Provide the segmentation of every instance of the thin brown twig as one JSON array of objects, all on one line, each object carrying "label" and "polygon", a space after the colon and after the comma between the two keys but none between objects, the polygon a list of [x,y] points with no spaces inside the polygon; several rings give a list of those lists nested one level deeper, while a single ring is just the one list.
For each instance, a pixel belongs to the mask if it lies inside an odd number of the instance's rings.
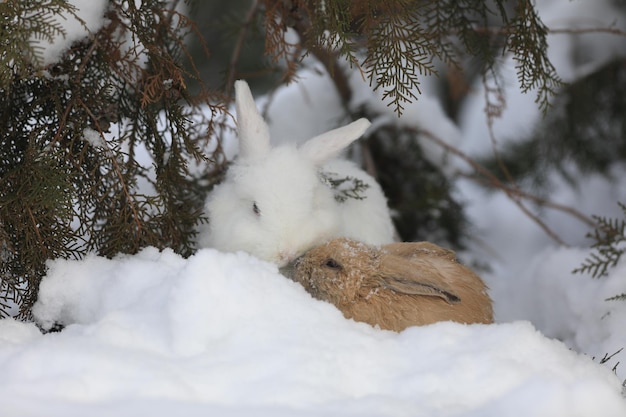
[{"label": "thin brown twig", "polygon": [[247,13],[243,24],[240,31],[232,53],[228,71],[228,75],[225,87],[225,95],[230,96],[233,88],[237,71],[236,68],[239,61],[248,31],[255,18],[259,8],[259,0],[253,0],[250,8]]},{"label": "thin brown twig", "polygon": [[[539,205],[547,207],[570,214],[571,216],[576,218],[589,226],[594,228],[599,225],[590,218],[574,208],[545,199],[524,191],[518,187],[512,188],[507,187],[512,192],[520,197],[534,202]],[[486,185],[494,184],[491,180],[482,181],[477,178],[470,178],[472,179],[481,182]],[[506,187],[502,182],[501,185]]]},{"label": "thin brown twig", "polygon": [[45,245],[44,244],[43,239],[39,231],[39,227],[38,226],[35,218],[30,207],[27,207],[26,209],[28,213],[34,229],[37,236],[39,247],[40,245],[41,251],[45,254],[46,258],[48,255],[48,251]]},{"label": "thin brown twig", "polygon": [[300,42],[325,68],[332,80],[341,99],[343,105],[347,108],[352,96],[352,92],[347,77],[339,65],[336,54],[320,46],[313,43],[308,35],[311,23],[302,18],[294,20],[293,28],[300,38]]},{"label": "thin brown twig", "polygon": [[[529,210],[522,201],[523,193],[519,188],[513,179],[511,174],[503,160],[497,146],[497,140],[494,133],[493,124],[495,119],[500,116],[506,104],[499,87],[491,88],[487,85],[486,75],[483,75],[483,84],[485,88],[485,92],[487,123],[489,135],[492,146],[493,152],[499,168],[504,174],[507,180],[512,186],[508,187],[494,175],[486,169],[478,164],[469,157],[455,148],[457,155],[464,154],[464,160],[467,162],[476,170],[488,178],[493,185],[503,190],[508,197],[530,218],[538,224],[553,240],[562,245],[567,246],[563,240],[553,231],[537,216]],[[499,104],[494,105],[490,105],[489,94],[490,92],[498,95]],[[438,138],[441,145],[448,145],[443,141]],[[450,152],[452,147],[446,147]],[[430,135],[433,139],[433,135],[429,133]]]},{"label": "thin brown twig", "polygon": [[[612,27],[588,27],[586,28],[547,28],[547,33],[552,34],[576,34],[599,33],[613,34],[619,36],[626,36],[626,31]],[[473,29],[476,33],[496,35],[514,35],[516,31],[501,27],[477,27]],[[456,31],[451,31],[449,35],[456,35]]]},{"label": "thin brown twig", "polygon": [[118,162],[114,156],[114,152],[110,148],[102,132],[103,132],[99,124],[96,116],[82,100],[78,99],[79,104],[92,119],[101,137],[103,143],[106,147],[107,153],[110,153],[110,159],[114,167],[116,174],[120,181],[124,193],[133,214],[133,218],[137,226],[138,230],[142,230],[143,226],[136,208],[126,183],[123,177],[121,168],[118,163]]},{"label": "thin brown twig", "polygon": [[589,28],[558,28],[548,29],[548,33],[559,34],[576,34],[599,33],[604,33],[622,36],[626,36],[626,31],[619,29],[611,27],[591,27]]},{"label": "thin brown twig", "polygon": [[509,187],[488,170],[479,164],[466,154],[457,148],[450,145],[429,131],[421,128],[419,132],[429,139],[441,146],[449,152],[459,157],[469,164],[474,170],[488,179],[491,184],[500,189],[530,218],[542,228],[546,234],[558,243],[564,246],[568,246],[549,226],[527,208],[521,200],[523,198],[531,200],[549,207],[563,211],[571,215],[589,225],[594,225],[594,223],[581,213],[571,208],[565,209],[566,207],[556,203],[549,202],[536,196],[531,198],[529,194],[523,192],[516,187],[514,188]]}]

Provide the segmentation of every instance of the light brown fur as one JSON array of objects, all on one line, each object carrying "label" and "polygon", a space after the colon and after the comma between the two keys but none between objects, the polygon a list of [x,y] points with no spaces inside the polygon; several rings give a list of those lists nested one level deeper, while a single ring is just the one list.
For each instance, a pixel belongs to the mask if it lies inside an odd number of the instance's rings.
[{"label": "light brown fur", "polygon": [[427,242],[395,243],[376,248],[350,239],[341,238],[332,240],[309,251],[295,262],[291,279],[302,284],[313,297],[332,303],[348,318],[378,326],[383,329],[401,331],[407,327],[449,320],[464,323],[493,323],[492,301],[487,293],[487,288],[483,281],[468,268],[460,264],[452,251]]}]

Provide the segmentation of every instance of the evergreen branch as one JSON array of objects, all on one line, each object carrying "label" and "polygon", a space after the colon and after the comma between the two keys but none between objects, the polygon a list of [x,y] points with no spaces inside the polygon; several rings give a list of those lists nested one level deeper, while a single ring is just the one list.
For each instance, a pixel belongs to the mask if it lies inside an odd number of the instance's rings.
[{"label": "evergreen branch", "polygon": [[549,100],[563,84],[547,55],[548,46],[547,39],[548,28],[543,24],[530,0],[522,0],[517,3],[515,18],[511,20],[510,24],[514,29],[508,39],[507,47],[513,52],[521,91],[525,93],[533,90],[537,90],[536,102],[545,114],[550,104]]},{"label": "evergreen branch", "polygon": [[288,27],[292,25],[292,19],[300,19],[298,5],[298,1],[293,4],[289,1],[277,1],[265,0],[265,28],[266,32],[265,43],[265,52],[271,59],[273,63],[282,62],[286,67],[282,79],[288,82],[296,76],[296,72],[299,62],[299,48],[297,44],[290,43],[286,40],[285,35]]},{"label": "evergreen branch", "polygon": [[436,74],[436,70],[433,63],[433,58],[437,52],[432,43],[428,34],[420,21],[420,17],[417,10],[402,1],[398,1],[398,7],[392,10],[387,10],[386,14],[378,18],[376,22],[369,30],[367,57],[362,64],[374,90],[383,89],[383,100],[390,99],[388,105],[393,106],[396,113],[400,116],[404,109],[403,103],[417,99],[417,94],[421,94],[419,76]]},{"label": "evergreen branch", "polygon": [[572,271],[574,273],[589,273],[593,278],[597,278],[608,275],[609,269],[615,267],[626,250],[625,241],[626,243],[626,205],[622,203],[617,202],[623,213],[625,219],[613,219],[597,216],[593,216],[598,225],[592,233],[587,234],[588,237],[594,240],[592,247],[595,251],[590,254],[580,266]]},{"label": "evergreen branch", "polygon": [[[109,159],[113,166],[115,174],[119,180],[119,184],[121,187],[132,212],[134,221],[138,230],[141,230],[142,226],[141,218],[137,210],[133,199],[129,191],[129,188],[123,175],[122,170],[115,156],[115,152],[110,148],[103,135],[101,134],[103,143],[106,147],[110,156]],[[103,132],[99,124],[98,119],[85,103],[81,99],[77,99],[79,104],[92,119],[100,132]]]},{"label": "evergreen branch", "polygon": [[0,4],[0,37],[2,44],[0,55],[9,66],[8,70],[0,71],[0,89],[7,93],[12,86],[13,76],[24,77],[41,62],[41,48],[37,45],[37,41],[46,41],[52,44],[57,36],[65,36],[65,31],[61,23],[53,18],[57,15],[67,13],[77,18],[74,6],[62,0],[52,0],[45,3],[35,0],[6,0]]},{"label": "evergreen branch", "polygon": [[[172,3],[164,0],[145,0],[139,9],[134,2],[111,1],[105,26],[99,31],[72,45],[55,65],[40,71],[34,59],[27,59],[30,38],[50,39],[60,34],[53,27],[42,37],[33,33],[48,25],[59,24],[50,11],[55,7],[65,10],[66,2],[57,0],[43,2],[11,0],[0,4],[3,11],[10,10],[13,14],[0,17],[12,23],[23,20],[27,12],[35,17],[9,33],[0,21],[0,43],[10,45],[0,53],[14,64],[0,70],[2,97],[0,104],[0,125],[5,136],[0,143],[0,281],[0,316],[15,315],[13,304],[20,310],[20,317],[27,318],[36,296],[47,258],[79,258],[90,250],[109,257],[120,252],[134,252],[147,245],[162,247],[168,245],[181,254],[190,255],[194,237],[193,227],[199,218],[205,191],[190,174],[187,164],[192,158],[207,161],[210,169],[203,180],[212,185],[217,180],[224,157],[219,155],[220,146],[215,146],[216,153],[203,154],[199,144],[210,141],[215,123],[207,119],[207,107],[213,116],[224,110],[206,95],[199,99],[186,92],[185,78],[200,78],[193,62],[188,71],[179,60],[190,57],[183,38],[194,32],[192,22],[171,8]],[[156,179],[152,180],[152,167],[139,165],[135,149],[143,146],[153,160]],[[154,185],[155,196],[142,194],[137,187],[138,179],[146,179]]]},{"label": "evergreen branch", "polygon": [[367,197],[362,194],[369,188],[369,184],[365,183],[361,179],[350,176],[339,178],[337,173],[320,171],[319,173],[320,181],[334,191],[335,195],[335,200],[340,203],[344,203],[349,198],[358,200],[362,200]]}]

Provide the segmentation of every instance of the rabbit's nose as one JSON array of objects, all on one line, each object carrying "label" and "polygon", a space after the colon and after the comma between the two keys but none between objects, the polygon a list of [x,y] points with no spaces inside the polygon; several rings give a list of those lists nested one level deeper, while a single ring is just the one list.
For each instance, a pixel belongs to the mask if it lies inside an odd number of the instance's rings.
[{"label": "rabbit's nose", "polygon": [[279,260],[282,265],[285,265],[291,262],[296,256],[296,255],[293,251],[289,250],[284,250],[279,252]]}]

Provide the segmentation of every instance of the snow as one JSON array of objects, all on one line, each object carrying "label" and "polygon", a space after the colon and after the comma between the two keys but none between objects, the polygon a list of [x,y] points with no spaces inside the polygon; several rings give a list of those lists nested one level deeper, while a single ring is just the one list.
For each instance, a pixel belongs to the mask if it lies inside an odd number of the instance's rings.
[{"label": "snow", "polygon": [[[204,248],[186,260],[168,250],[145,249],[138,254],[106,259],[92,255],[80,261],[51,260],[33,314],[42,328],[64,323],[63,331],[44,334],[34,324],[0,319],[0,400],[3,416],[196,416],[482,416],[616,417],[626,415],[626,401],[621,383],[626,379],[626,352],[622,351],[602,365],[600,359],[626,347],[626,302],[604,300],[626,291],[626,258],[601,279],[570,273],[589,255],[588,226],[566,214],[550,210],[537,212],[569,245],[557,245],[503,193],[488,193],[467,179],[456,180],[460,200],[465,202],[476,240],[461,258],[490,265],[488,270],[477,270],[491,288],[497,323],[492,325],[437,324],[410,328],[398,334],[345,319],[332,305],[313,299],[297,284],[280,275],[276,267],[243,253],[224,253]],[[378,122],[426,128],[474,157],[492,152],[484,112],[484,95],[479,84],[462,108],[458,125],[448,120],[437,100],[436,88],[425,81],[423,98],[408,108],[399,122],[356,77],[350,81],[357,88],[351,107],[367,104],[383,114]],[[272,136],[281,140],[304,140],[343,122],[343,113],[327,77],[316,69],[303,72],[300,82],[281,89],[259,107],[267,106]],[[551,35],[551,54],[560,73],[573,80],[625,50],[623,39],[605,34],[590,36]],[[585,213],[621,217],[616,201],[626,201],[626,183],[587,174],[576,187],[552,174],[550,199]],[[555,17],[555,27],[588,27],[607,20],[622,25],[610,1],[538,0],[543,17]],[[503,71],[511,82],[507,87],[507,109],[495,125],[495,137],[500,142],[519,138],[540,119],[533,96],[518,92],[511,62],[504,62]],[[89,1],[93,8],[83,8],[96,30],[105,2]],[[459,168],[465,166],[429,143],[429,156]],[[47,52],[52,60],[68,45],[69,36]],[[610,170],[613,179],[626,176],[626,166],[617,164]],[[84,139],[98,141],[89,130]],[[235,153],[231,143],[225,143],[230,155]],[[583,61],[570,60],[574,55],[586,57]]]},{"label": "snow", "polygon": [[112,260],[94,256],[75,262],[52,261],[33,314],[45,328],[59,322],[68,325],[62,332],[42,335],[34,325],[10,320],[0,320],[0,365],[3,375],[0,392],[4,416],[55,415],[167,415],[175,410],[189,416],[217,413],[221,415],[307,415],[572,416],[621,416],[626,410],[619,380],[605,367],[544,336],[526,321],[488,325],[465,325],[447,322],[408,329],[401,333],[380,330],[344,318],[332,305],[311,298],[300,286],[279,274],[275,266],[242,253],[228,254],[205,248],[186,260],[171,252],[148,248],[134,256],[120,256]]},{"label": "snow", "polygon": [[98,148],[102,148],[106,147],[106,140],[102,137],[100,133],[91,128],[85,128],[83,131],[83,136],[84,140],[88,142],[92,146]]},{"label": "snow", "polygon": [[66,2],[75,7],[75,15],[71,13],[66,13],[51,16],[51,22],[56,25],[61,24],[65,33],[56,34],[52,42],[35,38],[30,40],[41,52],[42,66],[47,66],[59,61],[72,44],[88,36],[88,34],[97,32],[105,23],[104,17],[108,4],[108,0],[69,0]]},{"label": "snow", "polygon": [[[257,105],[259,109],[265,113],[265,118],[270,126],[270,135],[276,145],[282,143],[302,143],[313,137],[350,122],[346,117],[345,112],[341,105],[339,97],[329,76],[318,67],[311,69],[305,69],[298,74],[298,78],[302,81],[291,85],[287,88],[279,88],[269,100],[260,100]],[[290,103],[287,108],[280,103]],[[291,117],[295,114],[301,117]]]}]

